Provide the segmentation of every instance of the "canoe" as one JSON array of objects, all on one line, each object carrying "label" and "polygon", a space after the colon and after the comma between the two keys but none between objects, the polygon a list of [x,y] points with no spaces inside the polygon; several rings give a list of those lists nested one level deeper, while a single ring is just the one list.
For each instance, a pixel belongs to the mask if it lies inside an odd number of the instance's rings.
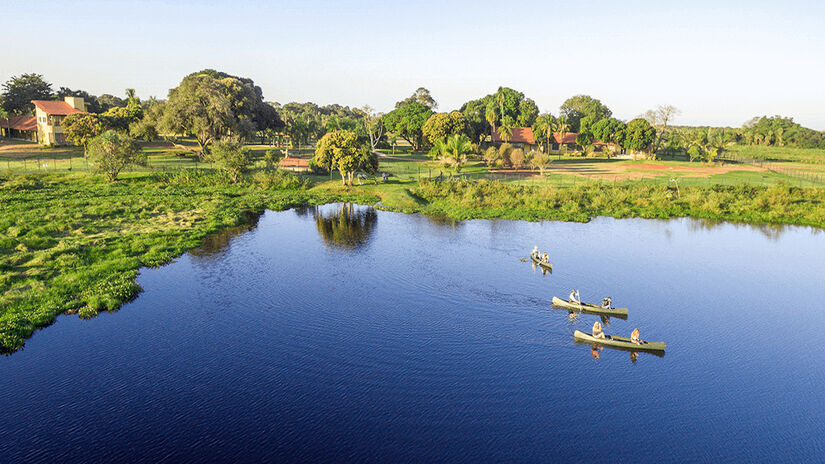
[{"label": "canoe", "polygon": [[552,271],[552,263],[547,263],[543,262],[536,256],[531,253],[530,257],[534,263],[542,267],[551,271]]},{"label": "canoe", "polygon": [[640,345],[635,344],[628,338],[616,336],[608,336],[604,339],[599,339],[577,330],[574,333],[574,340],[578,342],[597,344],[628,351],[641,351],[664,352],[666,347],[665,342],[644,342]]},{"label": "canoe", "polygon": [[628,315],[628,308],[603,308],[599,305],[592,304],[588,303],[576,304],[563,300],[554,296],[552,300],[552,305],[555,307],[588,314],[601,315],[615,317],[623,319],[627,319]]}]

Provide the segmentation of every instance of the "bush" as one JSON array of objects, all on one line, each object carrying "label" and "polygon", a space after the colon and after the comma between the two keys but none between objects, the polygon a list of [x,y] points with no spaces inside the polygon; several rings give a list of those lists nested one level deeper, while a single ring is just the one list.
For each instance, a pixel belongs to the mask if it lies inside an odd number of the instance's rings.
[{"label": "bush", "polygon": [[265,162],[268,169],[273,170],[277,168],[279,162],[283,157],[282,151],[275,149],[268,149],[265,153],[263,158]]},{"label": "bush", "polygon": [[145,164],[145,157],[132,138],[110,130],[94,138],[89,142],[88,153],[89,160],[95,172],[104,174],[107,180],[111,182],[115,181],[119,173],[129,165],[138,164]]},{"label": "bush", "polygon": [[309,185],[308,181],[302,179],[292,173],[280,170],[266,172],[264,171],[257,171],[252,177],[252,183],[253,183],[265,189],[307,189]]},{"label": "bush", "polygon": [[233,138],[224,138],[214,143],[207,157],[207,159],[215,164],[220,169],[228,175],[233,183],[238,182],[243,174],[247,171],[252,162],[249,149],[242,144],[239,139]]},{"label": "bush", "polygon": [[525,160],[525,156],[524,152],[521,148],[517,148],[511,151],[510,158],[511,164],[517,169],[521,168],[524,164]]}]

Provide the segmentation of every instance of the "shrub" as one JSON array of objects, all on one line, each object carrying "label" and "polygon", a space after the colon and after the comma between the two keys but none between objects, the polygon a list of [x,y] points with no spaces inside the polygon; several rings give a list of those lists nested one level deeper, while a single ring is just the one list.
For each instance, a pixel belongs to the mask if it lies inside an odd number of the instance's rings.
[{"label": "shrub", "polygon": [[214,142],[207,159],[212,162],[228,175],[233,183],[238,182],[243,174],[247,171],[252,162],[249,149],[242,144],[239,139],[233,138],[225,138],[218,141]]},{"label": "shrub", "polygon": [[511,151],[510,157],[510,161],[514,168],[521,168],[524,164],[525,160],[525,156],[524,152],[521,148],[517,148]]},{"label": "shrub", "polygon": [[275,149],[268,149],[265,153],[263,158],[265,162],[268,169],[273,170],[277,168],[279,162],[283,157],[282,151]]},{"label": "shrub", "polygon": [[145,164],[145,155],[142,154],[132,138],[110,130],[94,138],[89,142],[88,153],[89,160],[93,167],[94,172],[104,174],[107,180],[111,182],[115,181],[119,173],[129,165],[138,164]]}]

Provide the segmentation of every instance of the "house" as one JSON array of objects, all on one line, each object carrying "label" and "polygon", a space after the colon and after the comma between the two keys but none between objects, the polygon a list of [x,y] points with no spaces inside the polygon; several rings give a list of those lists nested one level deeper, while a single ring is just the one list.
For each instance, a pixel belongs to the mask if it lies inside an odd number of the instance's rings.
[{"label": "house", "polygon": [[575,151],[580,148],[577,143],[576,140],[578,133],[574,133],[565,133],[562,137],[562,134],[558,133],[553,133],[553,141],[550,148],[551,150],[558,151],[562,150],[567,151]]},{"label": "house", "polygon": [[497,130],[493,131],[491,139],[493,144],[500,144],[506,142],[512,144],[515,148],[530,149],[534,149],[536,145],[532,129],[528,127],[513,127],[510,139],[506,141],[501,138]]},{"label": "house", "polygon": [[37,140],[36,130],[37,130],[36,118],[33,116],[11,116],[7,119],[0,119],[0,134],[4,137],[26,140],[33,141]]},{"label": "house", "polygon": [[297,158],[291,157],[289,158],[282,158],[279,162],[279,168],[282,169],[297,172],[310,172],[309,162],[309,158]]},{"label": "house", "polygon": [[36,133],[36,140],[43,145],[57,145],[67,143],[61,125],[63,120],[67,115],[86,112],[84,99],[80,97],[73,97],[67,96],[61,101],[36,100],[31,102],[35,105]]}]

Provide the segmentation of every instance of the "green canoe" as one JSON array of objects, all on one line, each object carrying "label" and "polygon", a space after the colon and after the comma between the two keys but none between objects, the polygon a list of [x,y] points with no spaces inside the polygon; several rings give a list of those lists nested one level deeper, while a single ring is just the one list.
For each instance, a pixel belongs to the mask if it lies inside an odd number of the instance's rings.
[{"label": "green canoe", "polygon": [[587,314],[600,315],[620,318],[621,319],[627,319],[628,315],[628,308],[603,308],[599,305],[587,303],[575,304],[561,299],[554,296],[552,300],[553,307],[565,309],[572,311],[581,312]]},{"label": "green canoe", "polygon": [[535,264],[537,264],[542,267],[551,271],[552,271],[552,263],[547,263],[543,262],[535,255],[531,253],[530,257]]},{"label": "green canoe", "polygon": [[665,342],[644,342],[640,345],[635,344],[628,338],[616,336],[608,336],[604,339],[599,339],[578,330],[574,331],[574,340],[578,342],[597,344],[628,351],[664,352],[666,347]]}]

